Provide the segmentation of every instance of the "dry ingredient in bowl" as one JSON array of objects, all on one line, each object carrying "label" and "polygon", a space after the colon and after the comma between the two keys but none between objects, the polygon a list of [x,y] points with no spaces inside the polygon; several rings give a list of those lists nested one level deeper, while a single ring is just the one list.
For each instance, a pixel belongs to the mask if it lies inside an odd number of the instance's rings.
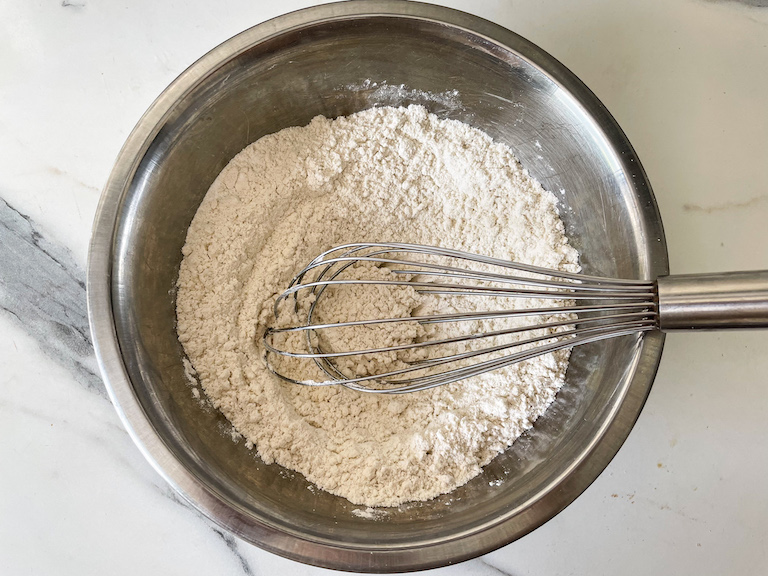
[{"label": "dry ingredient in bowl", "polygon": [[[338,244],[361,241],[412,242],[470,251],[565,271],[578,271],[578,254],[568,243],[554,197],[526,173],[506,146],[462,122],[439,119],[419,106],[404,108],[376,108],[333,120],[317,117],[306,127],[288,128],[252,143],[232,160],[211,186],[188,231],[178,283],[177,310],[179,338],[207,395],[268,464],[274,462],[297,471],[323,489],[365,506],[392,506],[408,501],[430,499],[466,483],[528,428],[544,412],[563,383],[570,353],[563,350],[465,381],[422,392],[395,396],[361,394],[338,386],[316,388],[285,384],[270,374],[264,365],[261,335],[272,319],[272,305],[296,271],[318,253]],[[361,319],[373,301],[349,302],[352,312]]]}]

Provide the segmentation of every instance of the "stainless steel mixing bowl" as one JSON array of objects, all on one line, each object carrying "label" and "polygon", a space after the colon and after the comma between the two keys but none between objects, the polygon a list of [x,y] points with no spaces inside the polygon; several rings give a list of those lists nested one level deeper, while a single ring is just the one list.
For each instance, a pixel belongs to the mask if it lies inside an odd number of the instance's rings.
[{"label": "stainless steel mixing bowl", "polygon": [[625,440],[649,392],[662,352],[663,336],[660,332],[605,342],[574,350],[565,385],[554,404],[532,429],[467,485],[434,500],[385,510],[380,521],[354,515],[357,505],[312,487],[301,475],[262,462],[254,453],[229,438],[226,420],[215,410],[202,408],[192,396],[182,365],[182,349],[176,336],[174,288],[187,227],[213,179],[236,153],[260,137],[287,127],[307,124],[317,114],[335,118],[376,105],[423,104],[438,116],[461,120],[508,144],[534,177],[563,199],[562,217],[586,273],[649,279],[668,272],[666,247],[658,210],[643,170],[626,137],[600,102],[571,72],[539,48],[510,31],[471,15],[431,5],[374,0],[325,5],[285,15],[247,30],[211,51],[177,78],[144,115],[122,149],[99,204],[89,256],[88,303],[95,349],[112,401],[137,445],[157,470],[184,498],[217,524],[264,549],[307,563],[348,570],[398,571],[440,566],[480,555],[525,535],[566,507],[598,476]]}]

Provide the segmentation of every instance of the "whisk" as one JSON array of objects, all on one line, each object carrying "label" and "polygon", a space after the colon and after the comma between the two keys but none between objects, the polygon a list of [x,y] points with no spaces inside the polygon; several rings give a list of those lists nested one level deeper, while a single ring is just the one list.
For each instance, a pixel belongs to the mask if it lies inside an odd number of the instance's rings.
[{"label": "whisk", "polygon": [[[286,290],[278,297],[273,310],[277,319],[283,306],[292,299],[294,314],[301,319],[293,325],[267,328],[263,336],[267,368],[284,381],[311,386],[341,385],[361,392],[396,394],[419,391],[469,378],[552,352],[609,339],[657,330],[748,328],[768,327],[768,271],[668,276],[652,280],[615,279],[553,270],[440,247],[401,243],[355,243],[338,246],[320,254],[296,275]],[[411,289],[423,296],[474,298],[497,305],[488,309],[415,314],[400,317],[362,318],[338,322],[317,321],[318,307],[330,292],[343,301],[345,289],[370,286]],[[341,350],[329,348],[323,334],[346,329],[367,330],[394,324],[415,323],[421,326],[457,323],[473,326],[502,318],[516,322],[512,326],[443,337],[419,337],[407,342]],[[339,363],[394,354],[403,359],[395,365],[377,364],[378,371],[355,373]],[[287,374],[277,358],[292,358],[315,365],[323,376],[318,380]],[[550,302],[545,306],[525,307],[498,306],[509,298]],[[298,334],[299,349],[285,345],[289,336]],[[374,267],[386,273],[372,278],[361,273]],[[521,319],[534,320],[520,326]]]}]

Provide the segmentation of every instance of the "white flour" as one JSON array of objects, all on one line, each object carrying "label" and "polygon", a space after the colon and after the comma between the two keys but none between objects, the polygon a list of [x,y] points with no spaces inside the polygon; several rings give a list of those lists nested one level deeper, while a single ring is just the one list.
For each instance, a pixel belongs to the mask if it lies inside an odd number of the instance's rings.
[{"label": "white flour", "polygon": [[287,129],[259,140],[238,154],[215,180],[190,226],[180,271],[177,309],[179,338],[208,397],[268,463],[275,462],[299,472],[323,489],[365,506],[388,506],[435,497],[467,482],[520,435],[545,411],[563,382],[569,352],[551,354],[467,381],[413,394],[399,396],[365,395],[337,387],[310,388],[282,383],[265,371],[260,337],[271,320],[273,302],[296,271],[318,253],[337,244],[360,241],[392,241],[439,245],[567,271],[578,270],[578,254],[567,242],[553,196],[527,175],[506,146],[493,142],[487,135],[460,122],[440,120],[421,107],[372,109],[333,121],[317,117],[307,127]]}]

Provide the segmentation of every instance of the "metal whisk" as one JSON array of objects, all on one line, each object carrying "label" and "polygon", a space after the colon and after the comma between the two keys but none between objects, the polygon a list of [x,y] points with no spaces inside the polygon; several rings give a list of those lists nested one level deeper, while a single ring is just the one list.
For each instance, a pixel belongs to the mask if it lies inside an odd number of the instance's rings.
[{"label": "metal whisk", "polygon": [[[391,394],[413,392],[455,382],[562,349],[652,330],[768,327],[768,271],[662,277],[655,280],[614,279],[557,271],[439,247],[398,243],[357,243],[339,246],[320,254],[295,276],[287,290],[278,297],[274,309],[276,319],[289,297],[301,321],[286,327],[269,327],[263,335],[266,365],[278,378],[300,385],[342,385],[358,391]],[[417,314],[391,318],[364,318],[324,323],[316,320],[319,304],[331,293],[344,299],[342,290],[363,286],[406,287],[421,295],[473,297],[497,304],[496,308],[456,312]],[[479,323],[502,319],[519,322],[510,327],[443,337],[421,337],[405,343],[340,350],[327,348],[325,333],[347,329],[372,329],[400,323],[417,323],[422,326],[450,323]],[[396,367],[384,367],[377,372],[357,374],[339,365],[384,354],[406,355]],[[320,380],[308,380],[281,370],[279,357],[299,359],[315,365],[323,376]],[[509,298],[551,301],[551,305],[517,308],[497,305]],[[359,277],[368,266],[387,272],[379,278]],[[286,346],[287,337],[299,333],[300,350]],[[531,324],[518,325],[522,318],[533,319]]]}]

